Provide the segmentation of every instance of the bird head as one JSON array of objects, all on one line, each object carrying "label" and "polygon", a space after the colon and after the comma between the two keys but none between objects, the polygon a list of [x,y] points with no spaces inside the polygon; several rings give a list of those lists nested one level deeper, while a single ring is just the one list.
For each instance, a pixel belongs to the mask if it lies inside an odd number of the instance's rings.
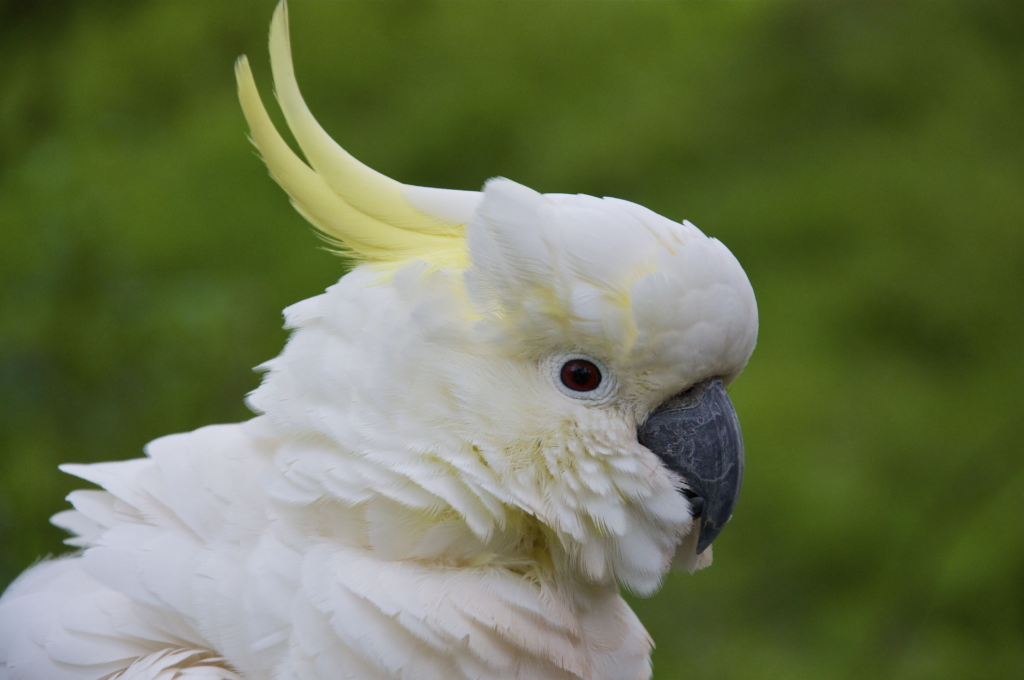
[{"label": "bird head", "polygon": [[287,323],[294,331],[284,353],[266,365],[267,375],[249,402],[287,437],[317,450],[345,506],[374,508],[378,498],[391,509],[392,525],[463,526],[474,559],[529,559],[595,583],[617,581],[642,594],[655,589],[673,561],[692,570],[710,563],[710,544],[732,513],[742,478],[743,450],[738,421],[725,388],[744,367],[756,344],[757,312],[753,291],[740,265],[726,247],[687,222],[675,222],[629,201],[580,195],[542,194],[505,178],[490,179],[479,193],[402,185],[362,165],[336,144],[316,122],[299,93],[291,61],[286,8],[282,2],[272,22],[270,44],[276,95],[305,161],[282,140],[263,107],[245,56],[236,65],[239,93],[255,146],[297,210],[358,265],[326,293],[286,310]]}]

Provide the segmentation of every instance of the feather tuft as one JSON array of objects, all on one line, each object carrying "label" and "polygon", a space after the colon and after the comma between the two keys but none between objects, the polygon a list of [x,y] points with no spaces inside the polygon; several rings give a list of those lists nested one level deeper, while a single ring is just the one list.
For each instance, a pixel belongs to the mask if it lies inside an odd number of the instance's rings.
[{"label": "feather tuft", "polygon": [[[270,53],[277,97],[286,120],[308,162],[304,162],[281,137],[262,103],[246,56],[238,58],[235,69],[239,97],[254,143],[273,177],[289,196],[296,210],[325,235],[338,251],[360,262],[395,263],[417,258],[438,266],[466,266],[465,219],[478,199],[478,192],[462,192],[406,186],[365,166],[340,147],[315,120],[303,99],[295,77],[288,31],[287,3],[282,1],[275,11],[270,33]],[[409,198],[431,211],[419,209]]]}]

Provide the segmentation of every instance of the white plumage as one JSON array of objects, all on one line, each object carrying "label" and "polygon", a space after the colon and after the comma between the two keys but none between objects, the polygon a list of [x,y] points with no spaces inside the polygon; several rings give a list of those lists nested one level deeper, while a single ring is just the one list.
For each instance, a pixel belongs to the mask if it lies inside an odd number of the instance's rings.
[{"label": "white plumage", "polygon": [[[710,551],[697,555],[695,522],[679,476],[637,440],[637,427],[662,401],[709,377],[735,378],[754,350],[757,310],[747,277],[727,249],[686,222],[679,224],[626,201],[535,192],[506,179],[492,179],[479,194],[403,186],[360,165],[331,140],[310,116],[293,78],[283,3],[272,24],[271,47],[277,95],[309,165],[288,149],[263,111],[244,57],[238,67],[240,95],[257,147],[299,210],[362,263],[322,295],[285,310],[291,337],[282,355],[264,364],[265,381],[248,399],[258,417],[241,424],[213,426],[152,441],[141,460],[61,468],[102,488],[71,493],[73,509],[52,518],[82,551],[27,570],[0,599],[0,680],[399,678],[643,679],[649,676],[651,639],[619,594],[618,584],[644,594],[654,592],[673,561],[692,570],[710,563]],[[601,366],[601,387],[578,395],[559,383],[559,368],[576,356]]]}]

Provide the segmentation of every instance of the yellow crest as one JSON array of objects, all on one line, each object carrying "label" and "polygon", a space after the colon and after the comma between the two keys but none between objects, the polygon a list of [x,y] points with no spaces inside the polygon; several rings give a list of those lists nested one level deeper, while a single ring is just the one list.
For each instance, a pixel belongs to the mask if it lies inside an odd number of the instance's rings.
[{"label": "yellow crest", "polygon": [[[339,250],[359,261],[385,263],[420,258],[438,266],[463,266],[466,259],[465,226],[480,195],[476,192],[463,192],[404,185],[365,166],[340,147],[315,120],[303,99],[295,77],[291,53],[286,2],[281,2],[275,10],[270,32],[270,57],[277,99],[289,127],[306,158],[306,163],[295,154],[277,131],[262,104],[246,55],[238,58],[235,69],[241,106],[251,131],[251,138],[278,184],[286,191],[297,211],[338,246]],[[429,208],[429,213],[416,207],[410,200]]]}]

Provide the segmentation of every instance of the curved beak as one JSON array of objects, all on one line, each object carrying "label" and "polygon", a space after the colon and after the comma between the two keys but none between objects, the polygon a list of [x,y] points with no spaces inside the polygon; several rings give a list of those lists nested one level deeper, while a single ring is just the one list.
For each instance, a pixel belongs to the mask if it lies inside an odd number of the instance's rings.
[{"label": "curved beak", "polygon": [[654,410],[638,430],[638,441],[658,456],[668,468],[679,474],[687,487],[681,491],[689,498],[694,518],[701,521],[696,551],[699,555],[713,542],[731,516],[740,491],[744,461],[742,436],[738,419],[721,379],[715,378],[700,383],[669,399]]}]

